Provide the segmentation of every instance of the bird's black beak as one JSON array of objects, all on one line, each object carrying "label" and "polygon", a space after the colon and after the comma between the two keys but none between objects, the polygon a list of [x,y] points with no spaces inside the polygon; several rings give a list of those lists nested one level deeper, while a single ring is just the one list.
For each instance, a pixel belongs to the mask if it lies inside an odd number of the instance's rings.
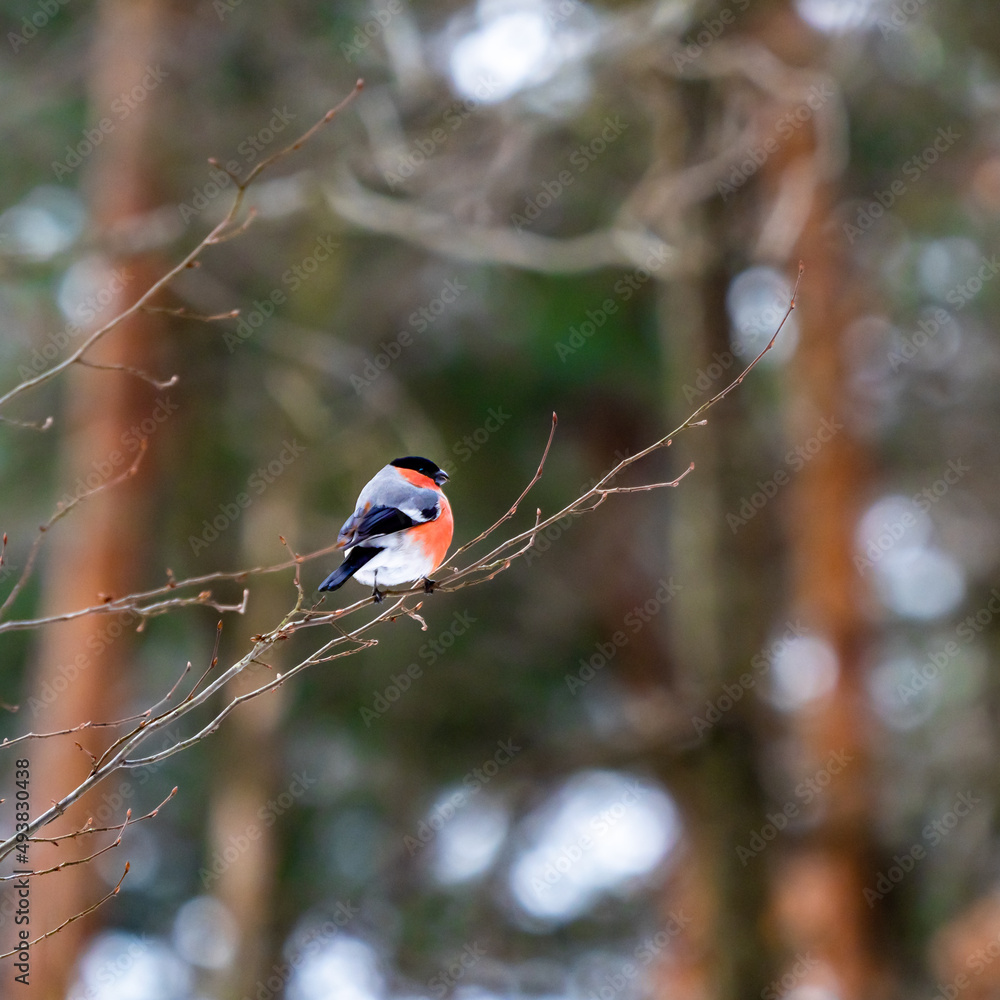
[{"label": "bird's black beak", "polygon": [[441,486],[450,479],[449,475],[443,470],[440,469],[434,476],[434,482],[439,486]]}]

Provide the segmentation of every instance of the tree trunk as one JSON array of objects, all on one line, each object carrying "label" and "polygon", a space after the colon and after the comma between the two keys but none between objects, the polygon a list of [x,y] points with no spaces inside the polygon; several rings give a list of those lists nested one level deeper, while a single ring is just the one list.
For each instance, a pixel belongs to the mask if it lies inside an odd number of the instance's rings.
[{"label": "tree trunk", "polygon": [[[106,0],[100,5],[89,90],[91,123],[109,118],[115,125],[91,156],[88,195],[93,230],[99,237],[157,202],[152,183],[150,128],[155,95],[147,94],[122,120],[112,111],[115,98],[139,85],[156,59],[162,12],[160,0]],[[50,614],[94,604],[102,594],[121,595],[151,582],[147,559],[153,462],[148,454],[137,476],[85,500],[55,529],[48,543],[42,601],[43,613]],[[109,721],[125,715],[131,665],[128,623],[93,615],[46,629],[40,638],[31,691],[56,694],[29,722],[32,731],[58,731],[86,721]],[[133,375],[76,366],[63,378],[61,484],[73,484],[96,473],[105,482],[127,469],[138,452],[128,430],[150,416],[157,404],[157,391]],[[80,865],[33,881],[31,889],[31,931],[36,936],[86,908],[108,891],[91,865]],[[31,952],[31,996],[63,1000],[83,942],[114,905],[111,901],[102,912],[75,922]],[[33,815],[89,774],[91,759],[69,737],[29,743],[24,754],[31,759]],[[156,367],[161,322],[142,313],[115,330],[86,357],[92,362],[124,364],[144,370]],[[81,827],[91,815],[99,827],[123,822],[134,782],[119,780],[104,786],[65,814],[59,833]],[[159,274],[151,260],[113,261],[128,279],[96,320],[105,321],[132,302]],[[100,834],[52,848],[33,844],[30,862],[36,868],[80,857],[113,839],[113,834]],[[75,736],[92,754],[107,744],[107,730],[91,730]],[[115,858],[122,871],[127,857],[127,835]]]}]

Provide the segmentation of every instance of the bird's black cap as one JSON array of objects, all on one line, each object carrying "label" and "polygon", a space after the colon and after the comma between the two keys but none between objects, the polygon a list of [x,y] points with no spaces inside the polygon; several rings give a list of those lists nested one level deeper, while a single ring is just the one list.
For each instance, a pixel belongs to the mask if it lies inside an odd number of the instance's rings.
[{"label": "bird's black cap", "polygon": [[433,462],[425,458],[416,456],[406,456],[392,460],[390,465],[400,468],[411,469],[431,479],[439,486],[449,479],[448,474]]}]

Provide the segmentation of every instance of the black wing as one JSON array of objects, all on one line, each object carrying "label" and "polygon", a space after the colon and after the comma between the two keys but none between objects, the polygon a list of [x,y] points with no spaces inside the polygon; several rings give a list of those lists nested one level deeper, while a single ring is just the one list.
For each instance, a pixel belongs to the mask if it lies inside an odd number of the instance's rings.
[{"label": "black wing", "polygon": [[360,518],[354,513],[347,519],[347,523],[340,530],[339,539],[349,545],[354,545],[379,535],[390,535],[419,523],[396,507],[370,506]]},{"label": "black wing", "polygon": [[380,549],[372,547],[354,547],[339,568],[335,571],[317,588],[321,591],[332,591],[337,589],[380,552]]}]

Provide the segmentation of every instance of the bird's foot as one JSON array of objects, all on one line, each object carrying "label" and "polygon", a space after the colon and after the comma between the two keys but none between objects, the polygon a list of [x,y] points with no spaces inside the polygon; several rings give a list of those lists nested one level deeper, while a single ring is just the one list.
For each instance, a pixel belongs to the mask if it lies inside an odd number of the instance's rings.
[{"label": "bird's foot", "polygon": [[433,593],[434,589],[436,586],[436,581],[430,579],[426,577],[423,580],[423,586],[424,592],[428,594]]},{"label": "bird's foot", "polygon": [[376,604],[381,604],[384,600],[384,594],[378,590],[377,586],[373,588],[372,595],[373,599]]}]

